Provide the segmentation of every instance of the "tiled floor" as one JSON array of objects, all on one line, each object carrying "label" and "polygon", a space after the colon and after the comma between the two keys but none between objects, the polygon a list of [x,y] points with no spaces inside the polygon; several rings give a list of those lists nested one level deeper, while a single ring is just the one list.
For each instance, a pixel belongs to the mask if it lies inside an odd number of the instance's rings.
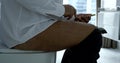
[{"label": "tiled floor", "polygon": [[103,48],[102,50],[101,48],[100,57],[98,60],[98,63],[120,63],[120,49],[109,49]]},{"label": "tiled floor", "polygon": [[[120,63],[120,50],[118,49],[112,49],[102,48],[100,52],[100,58],[98,59],[98,63]],[[55,63],[60,63],[64,52],[64,50],[60,51],[57,53],[57,62]]]}]

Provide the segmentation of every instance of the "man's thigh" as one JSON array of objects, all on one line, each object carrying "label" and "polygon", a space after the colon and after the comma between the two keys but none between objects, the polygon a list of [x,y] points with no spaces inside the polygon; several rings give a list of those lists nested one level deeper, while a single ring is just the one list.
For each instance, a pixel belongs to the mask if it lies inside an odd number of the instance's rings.
[{"label": "man's thigh", "polygon": [[31,39],[24,43],[16,46],[14,48],[18,49],[31,50],[36,50],[51,51],[59,50],[63,49],[68,48],[70,47],[78,44],[88,36],[95,28],[95,26],[89,24],[83,23],[67,22],[59,21],[55,23],[47,29],[41,33],[40,33]]}]

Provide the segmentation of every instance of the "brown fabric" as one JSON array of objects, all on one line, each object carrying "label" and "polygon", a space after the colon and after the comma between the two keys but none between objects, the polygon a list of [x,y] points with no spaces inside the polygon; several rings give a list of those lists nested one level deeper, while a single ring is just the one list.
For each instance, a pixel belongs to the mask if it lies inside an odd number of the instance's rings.
[{"label": "brown fabric", "polygon": [[71,22],[67,22],[59,21],[55,23],[46,30],[43,32],[34,37],[26,42],[22,44],[18,45],[14,47],[15,49],[30,50],[37,50],[48,51],[52,51],[64,49],[78,44],[88,36],[95,28],[95,26],[89,24],[78,22],[79,23]]}]

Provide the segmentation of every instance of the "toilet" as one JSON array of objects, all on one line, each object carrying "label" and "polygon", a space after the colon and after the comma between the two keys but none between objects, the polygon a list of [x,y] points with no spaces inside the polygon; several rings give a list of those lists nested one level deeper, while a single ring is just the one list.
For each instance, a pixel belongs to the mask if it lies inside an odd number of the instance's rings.
[{"label": "toilet", "polygon": [[27,51],[12,49],[0,49],[0,63],[55,63],[56,61],[56,52],[51,52],[37,51]]}]

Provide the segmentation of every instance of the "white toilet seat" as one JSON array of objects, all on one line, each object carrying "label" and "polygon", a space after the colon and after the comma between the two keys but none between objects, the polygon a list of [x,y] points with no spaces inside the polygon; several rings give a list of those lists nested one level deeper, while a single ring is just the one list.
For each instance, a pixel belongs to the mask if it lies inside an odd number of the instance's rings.
[{"label": "white toilet seat", "polygon": [[56,52],[50,52],[36,51],[27,51],[12,49],[0,49],[0,63],[55,63],[56,61]]},{"label": "white toilet seat", "polygon": [[27,53],[46,53],[43,51],[27,51],[23,50],[11,49],[0,49],[0,54],[10,54],[17,53],[15,54]]}]

